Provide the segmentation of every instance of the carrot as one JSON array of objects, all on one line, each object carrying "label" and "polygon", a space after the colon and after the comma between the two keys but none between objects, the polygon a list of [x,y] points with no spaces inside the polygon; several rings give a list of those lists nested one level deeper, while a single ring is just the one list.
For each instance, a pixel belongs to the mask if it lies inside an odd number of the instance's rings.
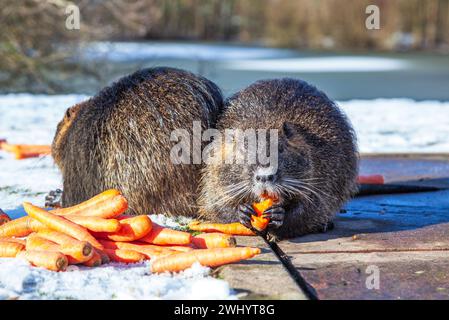
[{"label": "carrot", "polygon": [[158,245],[181,245],[190,244],[192,237],[190,233],[175,230],[161,226],[153,222],[153,227],[150,233],[149,233],[144,237],[139,240],[141,241]]},{"label": "carrot", "polygon": [[69,259],[69,264],[76,264],[84,262],[92,258],[93,252],[92,254],[93,248],[91,244],[85,241],[80,241],[60,232],[49,230],[42,230],[37,233],[37,235],[33,234],[29,235],[27,241],[27,243],[30,237],[35,237],[37,236],[44,240],[52,242],[57,245],[58,245],[58,249],[56,250],[66,255]]},{"label": "carrot", "polygon": [[105,248],[110,249],[117,249],[132,250],[140,253],[144,255],[148,258],[153,259],[162,255],[167,255],[176,253],[175,251],[167,248],[162,247],[158,247],[141,243],[125,242],[117,242],[106,240],[99,240]]},{"label": "carrot", "polygon": [[0,209],[0,226],[12,220],[11,219],[6,213],[5,213]]},{"label": "carrot", "polygon": [[188,252],[194,250],[194,248],[192,246],[188,245],[183,246],[179,245],[173,245],[175,246],[168,245],[163,247],[170,250],[172,250],[180,252]]},{"label": "carrot", "polygon": [[49,228],[66,234],[78,240],[83,241],[89,242],[93,246],[99,249],[103,249],[102,245],[83,227],[76,224],[62,217],[55,215],[29,203],[25,202],[23,205],[26,212],[33,218],[44,224]]},{"label": "carrot", "polygon": [[104,249],[105,253],[108,255],[111,260],[111,261],[125,263],[136,263],[145,260],[146,256],[143,254],[133,250],[123,249]]},{"label": "carrot", "polygon": [[204,233],[193,237],[192,241],[196,248],[202,249],[211,248],[217,248],[236,247],[236,241],[235,237],[226,234],[218,233]]},{"label": "carrot", "polygon": [[98,251],[94,249],[93,251],[92,258],[83,263],[83,265],[90,267],[96,267],[101,265],[102,263],[102,257]]},{"label": "carrot", "polygon": [[255,235],[252,231],[241,224],[237,222],[233,223],[224,224],[218,223],[201,223],[198,221],[192,221],[188,226],[191,230],[205,232],[219,232],[232,235],[251,236]]},{"label": "carrot", "polygon": [[17,254],[25,249],[25,248],[24,244],[7,241],[0,240],[0,256],[1,258],[8,257],[16,257]]},{"label": "carrot", "polygon": [[251,218],[251,224],[256,230],[261,231],[265,230],[267,227],[270,220],[269,219],[262,216],[265,210],[269,209],[273,204],[273,199],[269,198],[267,198],[262,201],[257,203],[253,203],[253,208],[257,215],[252,215]]},{"label": "carrot", "polygon": [[[68,215],[93,216],[107,219],[116,217],[120,215],[125,212],[128,208],[128,203],[125,197],[119,194],[115,195],[113,194],[119,191],[111,189],[106,194],[105,192],[87,201],[72,207],[55,209],[49,212],[58,215]],[[94,199],[95,201],[91,200]]]},{"label": "carrot", "polygon": [[0,237],[10,237],[14,236],[19,237],[23,237],[28,235],[33,232],[29,225],[30,221],[29,217],[23,217],[7,222],[7,223],[0,226]]},{"label": "carrot", "polygon": [[160,258],[153,262],[151,269],[152,273],[171,272],[178,272],[186,269],[192,266],[195,262],[199,262],[202,266],[214,267],[243,260],[248,259],[260,253],[260,248],[242,247],[237,248],[224,248],[202,249],[194,250],[190,252],[181,253]]},{"label": "carrot", "polygon": [[152,221],[148,216],[144,215],[137,216],[128,218],[124,218],[119,221],[121,226],[118,232],[110,233],[94,233],[97,237],[110,240],[115,241],[127,242],[136,240],[142,238],[150,232],[152,228]]},{"label": "carrot", "polygon": [[23,245],[26,245],[26,240],[18,238],[8,237],[0,237],[0,241],[5,242],[10,242],[19,243]]},{"label": "carrot", "polygon": [[14,153],[16,159],[22,159],[41,156],[42,155],[47,155],[51,154],[51,146],[47,145],[36,145],[16,144],[18,145],[9,144],[5,142],[4,141],[1,145],[1,149],[5,150],[6,151]]},{"label": "carrot", "polygon": [[98,232],[116,232],[120,230],[121,226],[117,219],[106,219],[98,217],[91,216],[69,215],[64,215],[64,219],[65,218],[77,224],[82,226],[91,231]]},{"label": "carrot", "polygon": [[47,251],[28,250],[19,252],[16,257],[25,259],[33,265],[38,267],[42,267],[52,271],[63,271],[67,268],[68,264],[68,260],[66,256],[59,252]]}]

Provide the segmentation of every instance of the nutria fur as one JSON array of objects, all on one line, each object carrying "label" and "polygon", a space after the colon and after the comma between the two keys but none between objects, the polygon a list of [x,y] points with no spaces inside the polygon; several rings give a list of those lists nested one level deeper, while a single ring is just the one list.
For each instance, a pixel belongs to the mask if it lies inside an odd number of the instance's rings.
[{"label": "nutria fur", "polygon": [[[225,102],[225,110],[217,125],[220,132],[227,128],[250,129],[278,129],[278,167],[277,172],[257,164],[225,164],[221,161],[213,161],[205,167],[201,181],[200,212],[203,217],[209,220],[218,220],[224,222],[239,221],[250,227],[249,215],[254,213],[251,208],[252,203],[261,199],[262,194],[279,197],[279,203],[268,212],[272,220],[268,228],[268,236],[275,239],[289,238],[309,233],[325,231],[331,223],[333,216],[339,209],[357,190],[356,183],[358,158],[355,135],[347,118],[325,94],[303,81],[288,78],[284,79],[260,81],[235,94]],[[218,149],[225,154],[229,146],[223,143]]]},{"label": "nutria fur", "polygon": [[193,121],[201,121],[203,130],[215,126],[218,114],[222,111],[223,104],[221,92],[215,84],[204,78],[179,69],[161,67],[141,70],[122,78],[90,99],[68,109],[63,120],[59,123],[52,147],[52,154],[62,173],[63,187],[62,205],[66,207],[79,203],[109,188],[117,188],[128,198],[130,214],[146,214],[159,213],[169,215],[182,215],[191,216],[196,214],[197,190],[201,165],[173,164],[170,160],[170,149],[173,144],[170,140],[170,134],[175,129],[185,129],[191,134]]}]

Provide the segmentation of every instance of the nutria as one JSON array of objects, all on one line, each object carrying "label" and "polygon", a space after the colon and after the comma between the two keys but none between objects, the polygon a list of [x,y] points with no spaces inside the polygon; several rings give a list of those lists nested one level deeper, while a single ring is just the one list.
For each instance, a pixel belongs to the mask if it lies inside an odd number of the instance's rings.
[{"label": "nutria", "polygon": [[[225,129],[277,129],[277,168],[259,162],[253,163],[246,161],[242,164],[227,164],[218,158],[208,164],[203,171],[199,203],[201,216],[209,220],[216,220],[224,222],[238,221],[251,228],[249,215],[254,214],[251,204],[267,196],[277,199],[277,204],[265,212],[271,220],[266,231],[269,237],[276,240],[298,236],[309,233],[322,232],[332,225],[332,218],[339,209],[357,190],[356,183],[358,156],[355,135],[347,118],[325,94],[303,81],[288,78],[283,79],[259,81],[230,97],[225,103],[225,110],[218,123],[217,127],[223,135]],[[237,150],[234,140],[229,143],[219,143],[218,154],[225,153],[229,150]],[[248,143],[241,151],[247,151]]]},{"label": "nutria", "polygon": [[122,78],[93,97],[68,109],[63,119],[58,125],[52,146],[52,155],[61,171],[63,179],[62,207],[66,207],[77,204],[109,188],[119,189],[129,201],[129,214],[151,214],[155,213],[191,216],[196,214],[197,190],[201,164],[173,164],[170,158],[170,149],[173,144],[170,140],[171,132],[176,129],[186,129],[190,134],[193,121],[200,121],[203,130],[215,126],[218,116],[222,110],[223,101],[220,89],[211,81],[186,71],[172,68],[160,67],[141,70]]}]

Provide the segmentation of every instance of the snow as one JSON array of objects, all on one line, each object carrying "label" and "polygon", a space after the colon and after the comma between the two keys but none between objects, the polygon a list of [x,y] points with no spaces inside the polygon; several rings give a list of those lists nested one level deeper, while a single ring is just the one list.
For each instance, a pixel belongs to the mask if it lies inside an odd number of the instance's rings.
[{"label": "snow", "polygon": [[183,43],[182,46],[178,43],[148,42],[92,42],[83,51],[85,57],[92,60],[105,60],[117,62],[132,61],[138,61],[152,59],[178,59],[201,60],[223,60],[246,59],[270,58],[289,55],[290,50],[259,47],[232,46],[227,45]]},{"label": "snow", "polygon": [[[213,278],[209,274],[209,269],[198,265],[177,275],[150,275],[148,262],[134,265],[113,264],[94,269],[71,267],[70,272],[56,273],[38,268],[32,268],[26,262],[16,259],[1,259],[0,264],[0,299],[67,299],[71,298],[82,299],[230,299],[237,297],[225,281]],[[352,122],[358,135],[360,150],[365,152],[449,152],[449,102],[427,101],[418,102],[408,99],[345,100],[339,103]],[[66,108],[88,97],[81,95],[60,95],[56,96],[21,94],[0,95],[0,138],[5,138],[11,143],[51,144],[57,122],[62,118]],[[44,205],[44,195],[51,189],[61,188],[61,177],[51,158],[47,157],[22,160],[14,160],[10,154],[0,151],[0,207],[12,217],[17,218],[24,214],[20,204],[26,200],[38,205]],[[180,223],[186,223],[186,219],[174,220],[160,215],[151,217],[155,222],[172,227],[178,227]]]},{"label": "snow", "polygon": [[408,68],[408,63],[402,60],[398,59],[379,57],[344,56],[329,57],[305,57],[295,58],[273,59],[251,59],[227,62],[226,68],[237,70],[258,71],[264,71],[290,73],[320,73],[343,72],[369,72],[392,71],[404,69]]}]

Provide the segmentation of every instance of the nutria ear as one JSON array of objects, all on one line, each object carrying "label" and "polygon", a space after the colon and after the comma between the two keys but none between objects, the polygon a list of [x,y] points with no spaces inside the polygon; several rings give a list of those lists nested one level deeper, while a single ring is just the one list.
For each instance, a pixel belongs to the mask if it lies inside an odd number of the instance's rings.
[{"label": "nutria ear", "polygon": [[282,131],[283,131],[284,136],[288,139],[292,138],[298,131],[296,126],[292,123],[286,121],[286,122],[283,123]]}]

